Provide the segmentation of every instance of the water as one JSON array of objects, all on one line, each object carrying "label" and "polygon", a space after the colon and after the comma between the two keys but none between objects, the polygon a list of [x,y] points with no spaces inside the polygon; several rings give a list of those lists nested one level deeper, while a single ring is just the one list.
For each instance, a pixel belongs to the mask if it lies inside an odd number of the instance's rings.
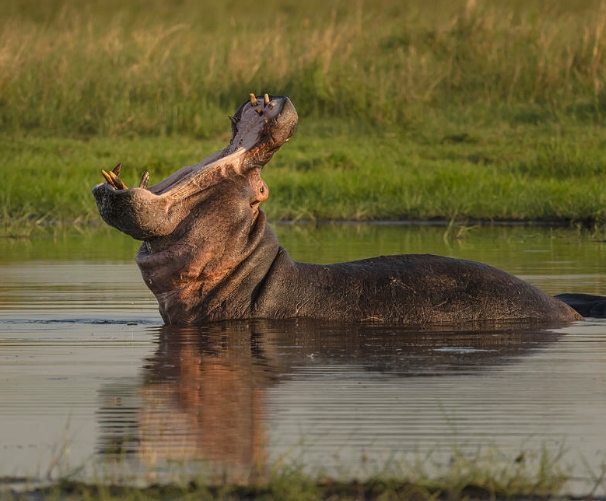
[{"label": "water", "polygon": [[[509,464],[523,456],[530,469],[543,449],[576,478],[568,488],[582,493],[592,488],[592,475],[600,475],[606,465],[606,321],[592,320],[557,329],[534,330],[520,326],[490,332],[416,331],[381,326],[328,324],[309,321],[273,322],[230,322],[195,328],[162,327],[155,300],[142,283],[133,258],[138,244],[114,231],[101,229],[89,232],[29,240],[0,240],[0,477],[53,478],[76,471],[83,477],[141,482],[194,476],[244,482],[267,471],[272,465],[295,464],[312,473],[322,472],[348,478],[407,468],[420,461],[431,473],[446,467],[456,453]],[[506,269],[551,293],[580,291],[606,295],[606,245],[564,229],[508,227],[474,228],[461,239],[444,238],[445,226],[353,225],[277,225],[280,240],[296,259],[313,262],[331,262],[392,253],[428,252],[482,261]]]}]

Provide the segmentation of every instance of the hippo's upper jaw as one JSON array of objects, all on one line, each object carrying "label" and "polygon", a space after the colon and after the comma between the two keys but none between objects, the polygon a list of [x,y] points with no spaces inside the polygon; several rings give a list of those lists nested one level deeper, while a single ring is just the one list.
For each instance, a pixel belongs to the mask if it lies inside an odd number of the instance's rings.
[{"label": "hippo's upper jaw", "polygon": [[239,108],[231,119],[232,125],[232,140],[224,149],[208,157],[196,165],[184,167],[156,185],[146,187],[148,176],[144,175],[141,186],[128,189],[121,182],[98,184],[92,189],[100,214],[105,222],[136,239],[146,240],[169,235],[208,197],[210,191],[216,196],[216,185],[227,179],[253,178],[250,183],[256,192],[251,203],[256,210],[260,202],[267,198],[267,187],[259,177],[260,169],[270,160],[273,154],[293,135],[298,119],[295,108],[287,97],[271,96],[257,97],[251,94],[250,99]]}]

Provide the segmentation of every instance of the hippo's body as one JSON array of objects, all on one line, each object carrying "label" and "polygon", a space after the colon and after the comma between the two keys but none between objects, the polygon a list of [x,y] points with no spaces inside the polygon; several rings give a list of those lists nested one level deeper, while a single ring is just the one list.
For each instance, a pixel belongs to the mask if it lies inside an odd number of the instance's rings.
[{"label": "hippo's body", "polygon": [[578,314],[564,304],[525,282],[498,269],[479,263],[431,255],[413,255],[385,256],[347,263],[320,266],[293,262],[285,250],[281,249],[253,305],[253,317],[289,318],[297,316],[360,321],[372,321],[410,325],[451,324],[473,321],[542,320],[555,321],[579,319]]},{"label": "hippo's body", "polygon": [[184,168],[156,185],[127,189],[118,183],[96,185],[93,190],[100,213],[107,223],[144,242],[136,257],[144,280],[158,300],[161,314],[167,324],[187,325],[230,319],[265,318],[280,319],[301,317],[343,321],[371,321],[415,326],[493,321],[526,321],[546,323],[568,322],[582,318],[575,310],[527,283],[502,271],[480,263],[429,255],[386,256],[341,264],[317,265],[294,262],[279,244],[258,205],[268,197],[268,187],[261,178],[261,169],[293,133],[297,122],[297,113],[288,98],[265,96],[263,104],[253,96],[232,117],[233,139],[226,148],[194,166]]}]

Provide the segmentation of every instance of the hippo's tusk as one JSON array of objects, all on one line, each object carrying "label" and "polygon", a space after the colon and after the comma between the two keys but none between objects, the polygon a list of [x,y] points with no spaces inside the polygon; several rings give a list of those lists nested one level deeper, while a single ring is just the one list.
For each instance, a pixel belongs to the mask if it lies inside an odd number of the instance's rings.
[{"label": "hippo's tusk", "polygon": [[270,101],[269,95],[267,94],[268,93],[264,94],[264,104],[267,105]]},{"label": "hippo's tusk", "polygon": [[253,106],[257,106],[257,101],[256,97],[254,93],[250,93],[249,96],[251,105]]},{"label": "hippo's tusk", "polygon": [[122,168],[122,164],[121,162],[117,164],[112,171],[116,176],[119,176]]},{"label": "hippo's tusk", "polygon": [[139,188],[146,189],[148,186],[150,175],[148,171],[146,170],[145,170],[142,176],[139,184]]},{"label": "hippo's tusk", "polygon": [[261,116],[263,113],[263,111],[261,109],[257,108],[255,110],[258,114],[259,115]]},{"label": "hippo's tusk", "polygon": [[113,182],[112,185],[118,189],[127,189],[127,187],[119,177],[112,171],[108,173],[111,178]]},{"label": "hippo's tusk", "polygon": [[106,171],[102,169],[101,172],[104,178],[106,179],[107,183],[111,185],[115,188],[117,188],[116,187],[112,178]]}]

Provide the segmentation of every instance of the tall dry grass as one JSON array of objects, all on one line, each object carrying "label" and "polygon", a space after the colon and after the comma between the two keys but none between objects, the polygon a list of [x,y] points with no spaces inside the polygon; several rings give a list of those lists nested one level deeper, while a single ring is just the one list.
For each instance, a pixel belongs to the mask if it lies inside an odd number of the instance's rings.
[{"label": "tall dry grass", "polygon": [[144,0],[26,0],[0,3],[0,130],[13,133],[20,131],[67,135],[182,134],[207,137],[224,128],[224,117],[251,91],[290,95],[302,115],[318,114],[414,127],[430,112],[461,114],[460,110],[488,121],[497,113],[513,121],[530,122],[565,114],[584,120],[601,120],[605,108],[606,48],[606,2],[602,0],[521,1],[381,0],[368,1],[310,0],[306,2],[284,0],[215,2]]}]

